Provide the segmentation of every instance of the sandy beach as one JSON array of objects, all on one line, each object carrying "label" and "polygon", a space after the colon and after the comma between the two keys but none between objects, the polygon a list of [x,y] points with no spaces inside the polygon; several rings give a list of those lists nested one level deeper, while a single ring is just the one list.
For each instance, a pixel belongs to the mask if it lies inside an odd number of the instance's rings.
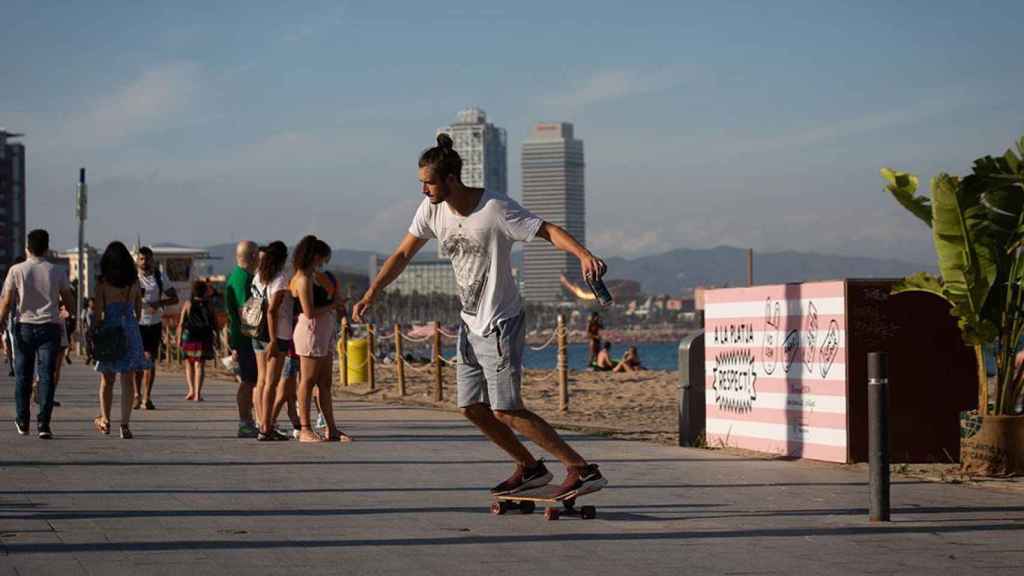
[{"label": "sandy beach", "polygon": [[[675,446],[677,435],[677,413],[678,397],[677,372],[649,371],[625,374],[617,374],[582,371],[570,372],[569,379],[570,400],[568,413],[559,412],[557,372],[544,370],[527,370],[523,385],[523,397],[528,408],[540,414],[559,427],[607,434],[622,438],[648,440]],[[384,365],[377,368],[376,390],[371,392],[365,384],[334,388],[343,396],[354,396],[373,401],[398,402],[455,410],[455,370],[449,366],[444,369],[444,402],[433,402],[433,367],[406,369],[406,397],[399,395],[394,365]]]}]

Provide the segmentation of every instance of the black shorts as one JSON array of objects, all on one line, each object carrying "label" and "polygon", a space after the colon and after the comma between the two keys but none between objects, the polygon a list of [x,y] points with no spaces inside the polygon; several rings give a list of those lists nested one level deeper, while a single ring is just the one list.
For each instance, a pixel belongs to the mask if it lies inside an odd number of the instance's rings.
[{"label": "black shorts", "polygon": [[241,383],[251,385],[256,383],[257,379],[257,366],[255,352],[250,340],[246,338],[246,343],[236,349],[238,362],[238,377]]},{"label": "black shorts", "polygon": [[143,350],[149,355],[151,359],[156,360],[159,358],[159,349],[162,338],[162,332],[163,328],[162,324],[156,324],[152,325],[139,325],[142,340]]}]

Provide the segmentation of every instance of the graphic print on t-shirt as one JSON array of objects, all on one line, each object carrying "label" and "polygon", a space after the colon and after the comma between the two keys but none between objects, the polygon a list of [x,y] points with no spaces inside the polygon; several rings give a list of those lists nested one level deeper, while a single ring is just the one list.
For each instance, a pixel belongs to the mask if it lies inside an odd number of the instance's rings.
[{"label": "graphic print on t-shirt", "polygon": [[466,314],[475,316],[479,310],[480,303],[484,288],[486,284],[490,267],[490,258],[487,246],[472,237],[464,235],[460,231],[452,234],[445,238],[442,244],[443,254],[449,258],[453,267],[463,309]]}]

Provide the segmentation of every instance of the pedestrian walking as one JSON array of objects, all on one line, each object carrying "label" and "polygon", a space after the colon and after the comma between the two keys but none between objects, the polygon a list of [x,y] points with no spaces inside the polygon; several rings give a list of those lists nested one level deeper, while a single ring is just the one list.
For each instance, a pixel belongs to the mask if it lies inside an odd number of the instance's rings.
[{"label": "pedestrian walking", "polygon": [[99,393],[100,415],[93,420],[96,430],[104,434],[110,434],[110,418],[113,386],[119,374],[121,383],[120,417],[120,435],[122,439],[131,439],[133,435],[129,427],[131,414],[134,404],[135,373],[149,369],[152,362],[145,355],[138,320],[142,312],[143,303],[138,271],[130,253],[123,243],[114,240],[106,249],[100,260],[100,272],[93,309],[99,326],[93,337],[95,342],[97,363],[96,370],[102,374]]},{"label": "pedestrian walking", "polygon": [[29,434],[30,414],[30,399],[34,373],[38,371],[40,400],[37,415],[37,435],[43,439],[53,438],[51,419],[54,397],[53,378],[63,325],[59,313],[61,304],[70,308],[74,298],[64,272],[45,260],[49,250],[49,233],[37,228],[28,234],[26,261],[10,267],[4,282],[3,294],[0,298],[0,320],[7,319],[13,310],[18,320],[13,328],[15,381],[16,429],[21,436]]}]

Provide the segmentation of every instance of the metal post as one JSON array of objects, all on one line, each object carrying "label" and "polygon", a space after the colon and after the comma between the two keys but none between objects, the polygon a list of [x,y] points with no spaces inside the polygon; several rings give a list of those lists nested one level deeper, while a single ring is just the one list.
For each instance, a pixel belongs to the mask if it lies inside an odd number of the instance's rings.
[{"label": "metal post", "polygon": [[705,396],[706,392],[705,373],[705,337],[702,331],[684,338],[680,343],[678,349],[679,391],[678,426],[678,446],[697,447],[704,445],[706,425],[706,415]]},{"label": "metal post", "polygon": [[442,349],[440,325],[440,321],[434,321],[434,357],[435,373],[434,400],[438,402],[443,401],[443,384],[442,361]]},{"label": "metal post", "polygon": [[373,324],[369,324],[367,327],[367,348],[368,378],[368,384],[371,391],[375,390],[375,328]]},{"label": "metal post", "polygon": [[402,397],[406,396],[406,389],[404,363],[404,358],[402,350],[402,344],[401,325],[397,323],[394,326],[395,352],[395,358],[397,374],[399,394]]},{"label": "metal post", "polygon": [[84,258],[84,227],[87,216],[87,195],[86,170],[83,166],[80,170],[78,187],[76,197],[76,214],[78,221],[78,243],[77,247],[78,259],[78,285],[76,301],[76,337],[79,353],[82,353],[84,332],[83,311],[83,301],[86,282],[86,270]]},{"label": "metal post", "polygon": [[567,364],[567,336],[565,326],[564,316],[560,313],[557,317],[556,334],[558,346],[558,353],[557,362],[559,385],[559,410],[564,413],[568,411],[569,401],[568,373]]},{"label": "metal post", "polygon": [[869,421],[870,516],[870,521],[890,521],[890,468],[888,416],[889,410],[889,400],[887,362],[887,354],[880,352],[868,353],[868,397]]}]

